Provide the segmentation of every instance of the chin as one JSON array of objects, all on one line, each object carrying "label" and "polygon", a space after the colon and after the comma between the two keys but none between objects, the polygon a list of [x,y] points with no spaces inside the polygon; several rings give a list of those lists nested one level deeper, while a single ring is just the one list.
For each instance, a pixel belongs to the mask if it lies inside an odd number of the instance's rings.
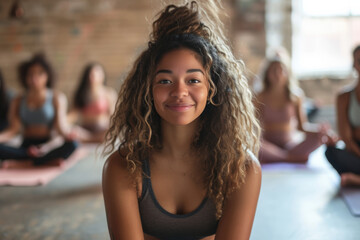
[{"label": "chin", "polygon": [[175,126],[186,126],[194,124],[196,124],[197,120],[196,122],[197,119],[166,119],[168,120],[164,120],[169,124]]}]

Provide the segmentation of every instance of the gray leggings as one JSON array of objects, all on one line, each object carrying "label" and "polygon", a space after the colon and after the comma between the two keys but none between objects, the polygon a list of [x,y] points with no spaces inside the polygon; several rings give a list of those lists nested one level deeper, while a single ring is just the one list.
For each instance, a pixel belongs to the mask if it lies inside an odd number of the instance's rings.
[{"label": "gray leggings", "polygon": [[[345,149],[340,149],[332,146],[328,146],[326,151],[325,154],[329,162],[339,174],[345,173],[349,172],[357,174],[360,174],[360,157],[351,152],[350,152]],[[360,146],[360,140],[356,143]]]}]

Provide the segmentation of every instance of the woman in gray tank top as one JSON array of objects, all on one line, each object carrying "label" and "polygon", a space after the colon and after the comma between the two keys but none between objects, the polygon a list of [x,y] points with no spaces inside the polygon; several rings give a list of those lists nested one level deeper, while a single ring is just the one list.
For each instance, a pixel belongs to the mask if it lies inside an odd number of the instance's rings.
[{"label": "woman in gray tank top", "polygon": [[[35,55],[33,58],[20,64],[19,69],[19,79],[24,88],[24,93],[19,95],[12,101],[9,112],[9,126],[0,133],[0,161],[8,159],[23,160],[31,159],[35,165],[47,164],[56,165],[60,165],[75,149],[78,144],[67,137],[69,132],[66,125],[66,113],[67,103],[65,95],[57,91],[52,90],[54,79],[52,70],[50,65],[42,55]],[[19,148],[3,144],[8,142],[16,135],[21,132],[23,141]],[[58,132],[60,136],[65,139],[62,144],[56,144],[52,137],[52,133],[54,130]]]},{"label": "woman in gray tank top", "polygon": [[252,102],[252,96],[243,73],[242,63],[236,60],[227,44],[221,29],[221,23],[218,17],[218,5],[213,1],[204,1],[201,5],[194,1],[182,6],[170,5],[160,12],[157,19],[153,23],[153,30],[147,47],[136,60],[122,87],[106,138],[105,154],[111,153],[104,166],[103,177],[103,190],[109,231],[111,239],[221,239],[249,239],[261,185],[261,169],[255,155],[258,150],[258,139],[259,129]]},{"label": "woman in gray tank top", "polygon": [[337,96],[337,123],[339,135],[346,145],[346,149],[340,149],[335,146],[335,142],[332,146],[328,147],[325,153],[328,160],[341,176],[341,186],[355,185],[360,187],[360,45],[353,50],[353,66],[357,73],[358,78],[355,87],[353,87],[344,91]]}]

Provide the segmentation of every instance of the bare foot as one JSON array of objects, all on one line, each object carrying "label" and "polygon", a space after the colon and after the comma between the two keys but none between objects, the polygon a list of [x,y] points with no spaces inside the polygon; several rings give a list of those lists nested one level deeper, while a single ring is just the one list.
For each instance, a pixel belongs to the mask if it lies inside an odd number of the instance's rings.
[{"label": "bare foot", "polygon": [[341,185],[342,187],[349,186],[359,186],[360,188],[360,175],[359,175],[352,173],[345,173],[341,174]]}]

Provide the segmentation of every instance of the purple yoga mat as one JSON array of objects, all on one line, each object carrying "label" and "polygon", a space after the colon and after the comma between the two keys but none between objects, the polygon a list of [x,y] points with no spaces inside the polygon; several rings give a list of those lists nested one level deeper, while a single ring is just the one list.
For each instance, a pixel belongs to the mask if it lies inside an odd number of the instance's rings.
[{"label": "purple yoga mat", "polygon": [[360,216],[360,188],[342,188],[340,191],[342,196],[348,207],[351,213],[355,216]]}]

